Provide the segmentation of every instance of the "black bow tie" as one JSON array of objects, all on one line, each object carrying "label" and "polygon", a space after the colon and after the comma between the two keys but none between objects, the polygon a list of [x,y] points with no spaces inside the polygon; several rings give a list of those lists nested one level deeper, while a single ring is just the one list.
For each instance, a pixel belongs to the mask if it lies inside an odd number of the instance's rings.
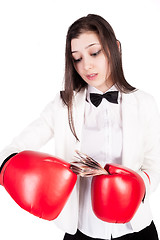
[{"label": "black bow tie", "polygon": [[90,99],[92,103],[94,106],[98,107],[104,97],[106,99],[110,102],[113,103],[118,104],[118,91],[110,91],[108,92],[107,92],[104,94],[90,93]]}]

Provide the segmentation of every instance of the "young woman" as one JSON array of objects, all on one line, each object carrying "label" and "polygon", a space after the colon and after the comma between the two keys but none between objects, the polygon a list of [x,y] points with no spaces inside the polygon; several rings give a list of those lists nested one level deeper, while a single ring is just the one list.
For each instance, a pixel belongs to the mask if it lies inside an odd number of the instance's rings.
[{"label": "young woman", "polygon": [[68,31],[66,42],[65,73],[65,82],[64,91],[59,92],[53,102],[49,103],[42,113],[40,117],[32,123],[2,151],[0,159],[2,163],[6,157],[14,153],[29,149],[37,150],[53,137],[55,138],[55,155],[69,162],[72,160],[75,154],[75,148],[87,154],[99,162],[104,166],[107,162],[121,164],[139,173],[145,182],[146,193],[144,201],[140,206],[132,220],[128,223],[123,224],[109,223],[102,221],[95,216],[92,211],[90,195],[91,187],[91,178],[79,178],[75,187],[67,203],[61,213],[55,221],[58,226],[66,232],[63,240],[78,239],[84,240],[91,239],[115,239],[119,240],[140,239],[144,239],[157,240],[158,238],[149,205],[149,194],[156,189],[160,179],[160,120],[158,111],[153,97],[146,93],[131,86],[126,80],[123,73],[121,54],[121,46],[108,22],[98,15],[89,14],[88,16],[79,19],[71,25]]}]

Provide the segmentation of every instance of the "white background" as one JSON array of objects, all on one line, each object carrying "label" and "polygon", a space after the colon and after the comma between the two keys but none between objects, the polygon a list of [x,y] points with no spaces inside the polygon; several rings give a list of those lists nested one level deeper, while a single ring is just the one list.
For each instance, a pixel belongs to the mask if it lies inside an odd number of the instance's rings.
[{"label": "white background", "polygon": [[[76,19],[89,13],[99,14],[109,21],[115,31],[117,38],[121,41],[122,47],[123,65],[126,78],[132,85],[148,92],[154,96],[160,108],[159,84],[160,78],[160,68],[159,64],[160,54],[160,0],[136,0],[132,1],[124,0],[107,0],[103,1],[83,0],[76,1],[46,0],[0,0],[0,114],[0,149],[7,145],[25,126],[37,117],[47,103],[52,100],[57,92],[61,89],[63,80],[64,70],[64,58],[65,40],[67,29]],[[56,228],[53,222],[49,222],[35,217],[20,208],[10,197],[1,186],[0,188],[0,238],[4,240],[12,238],[18,240],[35,239],[58,240],[63,239],[63,232]],[[151,198],[151,206],[155,223],[160,236],[160,209],[159,205],[160,199],[160,186]],[[41,150],[53,153],[53,142],[51,142]]]}]

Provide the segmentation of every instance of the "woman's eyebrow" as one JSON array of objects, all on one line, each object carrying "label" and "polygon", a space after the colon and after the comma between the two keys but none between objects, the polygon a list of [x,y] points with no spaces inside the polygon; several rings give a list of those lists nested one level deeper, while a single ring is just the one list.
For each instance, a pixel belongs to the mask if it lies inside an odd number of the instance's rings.
[{"label": "woman's eyebrow", "polygon": [[94,43],[90,44],[86,47],[84,48],[86,49],[94,45],[101,45],[98,43]]},{"label": "woman's eyebrow", "polygon": [[[98,43],[92,43],[88,45],[84,48],[86,49],[92,46],[97,45],[101,45]],[[71,53],[80,52],[78,51],[72,51]]]}]

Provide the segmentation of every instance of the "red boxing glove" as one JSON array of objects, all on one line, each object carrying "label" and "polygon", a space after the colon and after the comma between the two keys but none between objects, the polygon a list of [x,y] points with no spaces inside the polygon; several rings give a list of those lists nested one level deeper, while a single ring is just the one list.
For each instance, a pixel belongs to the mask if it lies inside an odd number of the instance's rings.
[{"label": "red boxing glove", "polygon": [[125,223],[130,221],[134,215],[139,206],[143,199],[145,194],[145,187],[144,182],[140,175],[135,172],[134,171],[119,165],[114,165],[106,164],[105,168],[109,174],[107,175],[94,176],[92,182],[91,196],[92,200],[92,207],[95,214],[98,218],[104,221],[114,223]]},{"label": "red boxing glove", "polygon": [[77,175],[70,170],[70,164],[60,159],[54,157],[47,154],[38,152],[30,151],[23,151],[13,157],[7,161],[2,169],[0,176],[0,184],[2,184],[10,195],[20,207],[33,214],[34,215],[47,220],[53,220],[59,215],[65,204],[75,184],[77,179]]}]

